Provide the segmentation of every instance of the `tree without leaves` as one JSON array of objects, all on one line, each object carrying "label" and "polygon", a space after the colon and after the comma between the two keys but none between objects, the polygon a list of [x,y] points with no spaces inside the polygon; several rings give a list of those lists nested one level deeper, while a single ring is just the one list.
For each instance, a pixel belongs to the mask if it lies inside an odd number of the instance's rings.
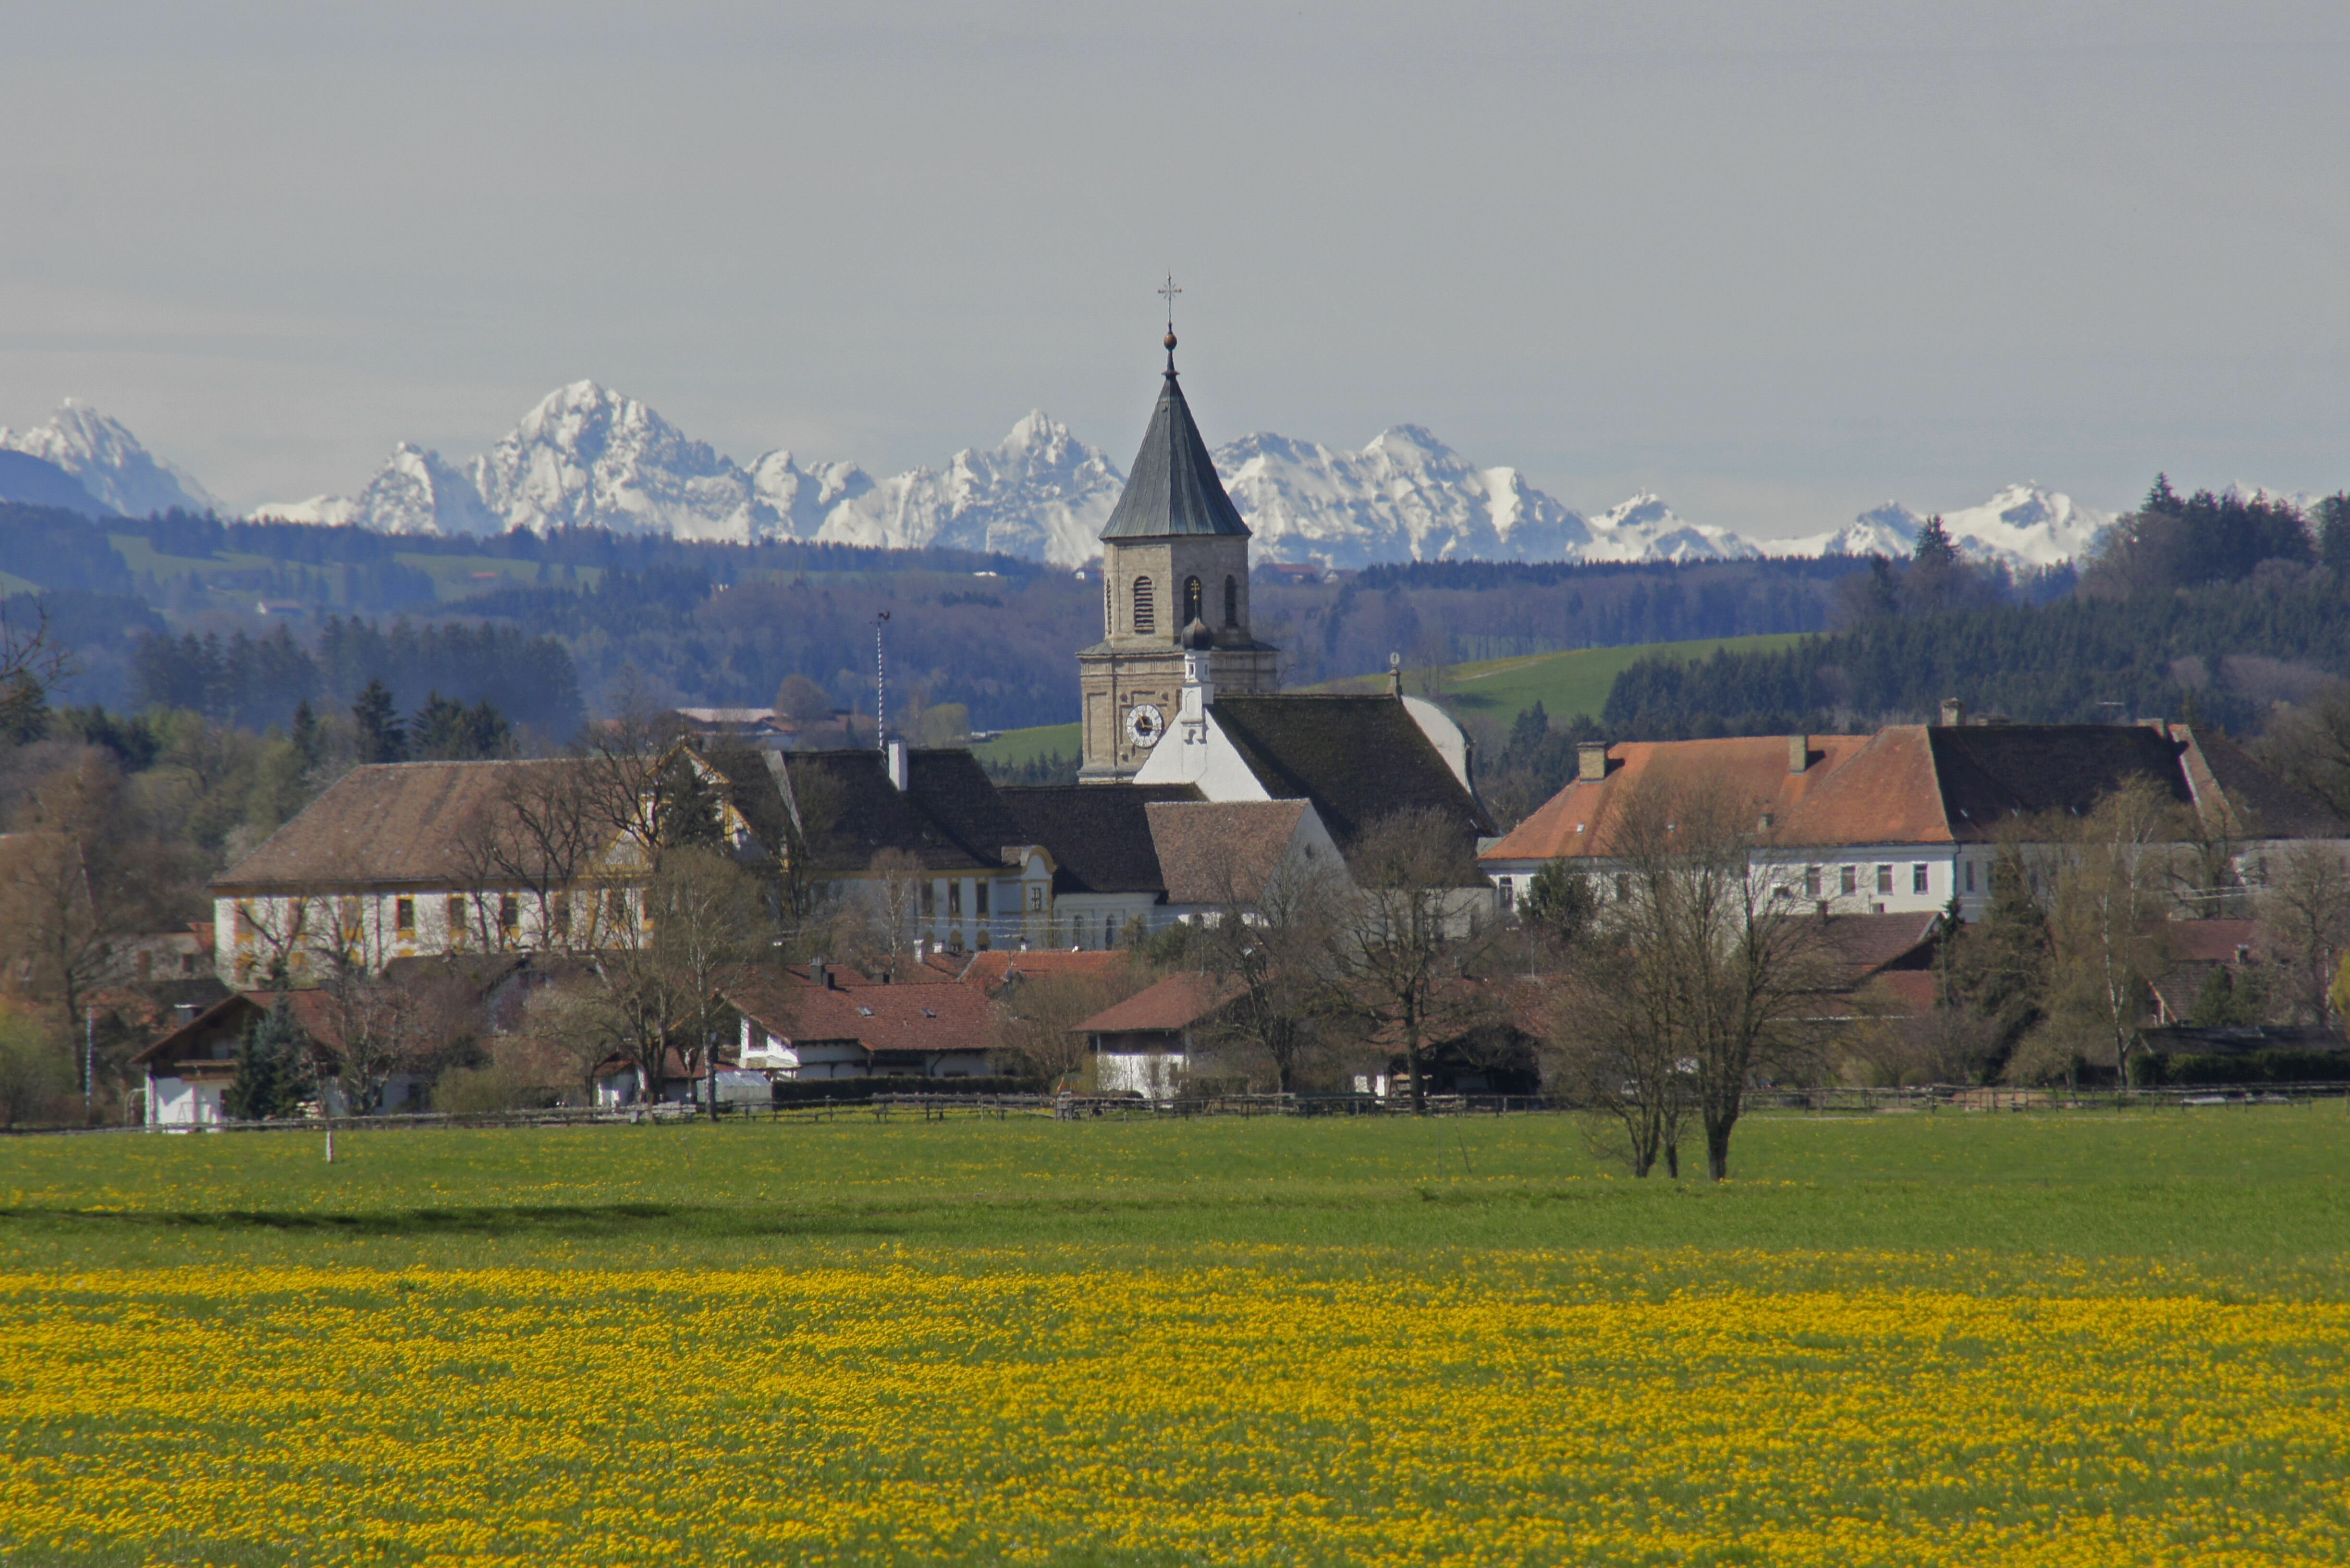
[{"label": "tree without leaves", "polygon": [[1435,810],[1417,808],[1396,813],[1371,825],[1357,841],[1349,863],[1356,888],[1326,939],[1323,961],[1336,1003],[1375,1028],[1390,1032],[1403,1043],[1415,1114],[1427,1112],[1423,1046],[1471,1021],[1461,1015],[1461,992],[1455,982],[1488,935],[1476,912],[1489,894],[1469,885],[1458,825]]},{"label": "tree without leaves", "polygon": [[2102,799],[2091,814],[2074,824],[2053,820],[2043,830],[2054,877],[2049,915],[2051,946],[2048,1014],[2033,1052],[2019,1056],[2024,1071],[2046,1073],[2054,1064],[2083,1060],[2106,1064],[2126,1083],[2131,1054],[2140,1044],[2139,1023],[2153,984],[2168,965],[2164,934],[2168,917],[2169,847],[2179,830],[2178,808],[2149,783],[2136,778]]},{"label": "tree without leaves", "polygon": [[1615,961],[1597,964],[1577,994],[1584,1005],[1634,1030],[1640,1095],[1653,1097],[1656,1150],[1670,1158],[1673,1117],[1693,1113],[1704,1137],[1709,1178],[1726,1179],[1731,1137],[1753,1075],[1799,1060],[1811,1042],[1802,1022],[1831,979],[1825,923],[1776,877],[1752,867],[1754,806],[1711,784],[1682,788],[1649,786],[1625,798],[1613,830],[1626,895],[1608,903],[1599,919],[1604,950]]},{"label": "tree without leaves", "polygon": [[2261,920],[2269,951],[2277,961],[2282,1001],[2297,1023],[2324,1027],[2335,1019],[2331,990],[2344,948],[2350,945],[2350,864],[2336,846],[2313,841],[2291,846],[2260,900]]},{"label": "tree without leaves", "polygon": [[1214,986],[1234,990],[1233,998],[1212,1014],[1206,1032],[1213,1042],[1261,1057],[1271,1068],[1278,1093],[1292,1093],[1317,1017],[1328,1010],[1332,989],[1326,965],[1334,934],[1344,922],[1347,895],[1344,867],[1328,855],[1288,856],[1271,868],[1250,863],[1240,850],[1229,845],[1211,857],[1208,869],[1219,908],[1211,918],[1194,926],[1197,961]]}]

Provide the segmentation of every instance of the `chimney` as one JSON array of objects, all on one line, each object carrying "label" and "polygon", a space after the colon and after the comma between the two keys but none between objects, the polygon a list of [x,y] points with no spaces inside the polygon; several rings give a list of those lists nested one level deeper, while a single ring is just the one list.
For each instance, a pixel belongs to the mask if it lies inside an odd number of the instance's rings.
[{"label": "chimney", "polygon": [[830,989],[830,978],[827,966],[827,961],[820,956],[811,960],[808,965],[809,979],[813,984],[820,988]]},{"label": "chimney", "polygon": [[1604,742],[1583,742],[1577,745],[1578,780],[1595,783],[1605,779],[1607,770],[1607,743]]},{"label": "chimney", "polygon": [[1960,727],[1964,722],[1964,704],[1960,699],[1947,698],[1941,701],[1939,722],[1940,727]]},{"label": "chimney", "polygon": [[886,763],[890,784],[901,794],[908,789],[908,748],[903,741],[893,740],[888,742],[886,753]]},{"label": "chimney", "polygon": [[1389,676],[1391,695],[1400,701],[1403,694],[1403,684],[1400,668],[1400,653],[1391,651]]},{"label": "chimney", "polygon": [[1790,735],[1788,739],[1788,771],[1792,774],[1802,774],[1807,771],[1811,758],[1811,753],[1807,733]]}]

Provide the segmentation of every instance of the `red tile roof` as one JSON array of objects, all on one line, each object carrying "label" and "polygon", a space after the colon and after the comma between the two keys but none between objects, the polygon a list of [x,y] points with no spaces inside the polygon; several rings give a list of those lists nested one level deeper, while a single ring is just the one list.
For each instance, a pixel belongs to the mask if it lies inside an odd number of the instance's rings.
[{"label": "red tile roof", "polygon": [[1071,1027],[1071,1033],[1097,1033],[1181,1031],[1237,996],[1242,989],[1236,981],[1219,982],[1203,972],[1189,971],[1173,975]]},{"label": "red tile roof", "polygon": [[770,1033],[788,1042],[855,1041],[871,1051],[961,1051],[986,1049],[994,1009],[982,988],[975,985],[845,983],[837,988],[813,984],[803,970],[781,971],[763,971],[743,977],[726,987],[727,1001]]},{"label": "red tile roof", "polygon": [[1480,857],[1481,861],[1607,857],[1614,852],[1613,836],[1620,816],[1620,802],[1643,785],[1687,786],[1717,780],[1777,821],[1790,815],[1842,765],[1867,744],[1864,737],[1824,735],[1811,737],[1812,762],[1802,774],[1789,771],[1790,742],[1784,735],[1668,742],[1627,742],[1609,748],[1607,777],[1598,781],[1577,780],[1567,786]]},{"label": "red tile roof", "polygon": [[932,973],[981,989],[992,996],[1016,979],[1062,975],[1107,976],[1122,972],[1131,962],[1131,953],[1123,950],[1030,950],[1000,949],[968,954],[934,953],[924,961]]}]

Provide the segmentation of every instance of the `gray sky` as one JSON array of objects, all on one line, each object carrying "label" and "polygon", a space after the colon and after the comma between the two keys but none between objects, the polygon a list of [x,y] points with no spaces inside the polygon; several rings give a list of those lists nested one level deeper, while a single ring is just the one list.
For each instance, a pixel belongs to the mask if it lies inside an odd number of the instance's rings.
[{"label": "gray sky", "polygon": [[1409,421],[1588,510],[1648,485],[1690,516],[1763,535],[1830,527],[1879,499],[1957,507],[2027,477],[2118,507],[2163,467],[2184,484],[2350,485],[2350,6],[2279,4],[1665,4],[1399,6],[818,5],[0,4],[0,422],[36,422],[66,393],[94,400],[234,504],[358,489],[400,438],[469,456],[557,383],[593,376],[744,462],[772,445],[888,472],[993,441],[1035,405],[1127,462],[1154,392],[1159,276],[1177,274],[1186,382],[1211,441],[1262,429],[1349,447]]}]

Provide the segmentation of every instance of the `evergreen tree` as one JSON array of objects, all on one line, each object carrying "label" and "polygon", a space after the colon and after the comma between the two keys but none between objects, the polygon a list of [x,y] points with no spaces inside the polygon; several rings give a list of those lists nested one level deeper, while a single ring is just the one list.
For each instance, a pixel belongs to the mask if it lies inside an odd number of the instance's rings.
[{"label": "evergreen tree", "polygon": [[661,769],[655,781],[655,827],[663,848],[693,846],[716,848],[723,840],[722,804],[688,752],[681,749]]},{"label": "evergreen tree", "polygon": [[1919,532],[1913,553],[1914,563],[1925,567],[1948,567],[1955,565],[1959,558],[1958,549],[1950,539],[1939,515],[1935,514],[1929,517]]},{"label": "evergreen tree", "polygon": [[2323,563],[2338,573],[2350,571],[2350,491],[2329,496],[2319,502],[2315,510],[2315,522],[2318,550]]},{"label": "evergreen tree", "polygon": [[249,1028],[239,1048],[235,1076],[224,1097],[225,1109],[236,1119],[257,1120],[286,1116],[304,1098],[303,1037],[292,1016],[286,993],[281,989],[269,1012]]},{"label": "evergreen tree", "polygon": [[511,750],[511,725],[496,707],[484,699],[469,710],[462,702],[442,696],[435,689],[408,722],[411,754],[420,760],[481,760],[504,755]]},{"label": "evergreen tree", "polygon": [[1597,913],[1597,900],[1588,873],[1559,857],[1545,862],[1530,883],[1523,910],[1525,921],[1564,947],[1571,949],[1581,943]]},{"label": "evergreen tree", "polygon": [[380,678],[369,680],[351,708],[358,734],[359,761],[366,763],[394,763],[406,760],[408,752],[406,732],[389,688]]},{"label": "evergreen tree", "polygon": [[1946,1004],[1967,1006],[1992,1023],[2001,1057],[2043,1016],[2052,943],[2047,916],[2031,891],[2022,855],[2012,846],[2002,849],[1991,867],[1991,897],[1982,919],[1960,934],[1946,978]]},{"label": "evergreen tree", "polygon": [[315,771],[320,764],[324,758],[325,735],[309,701],[305,699],[298,702],[292,718],[289,737],[306,775]]}]

